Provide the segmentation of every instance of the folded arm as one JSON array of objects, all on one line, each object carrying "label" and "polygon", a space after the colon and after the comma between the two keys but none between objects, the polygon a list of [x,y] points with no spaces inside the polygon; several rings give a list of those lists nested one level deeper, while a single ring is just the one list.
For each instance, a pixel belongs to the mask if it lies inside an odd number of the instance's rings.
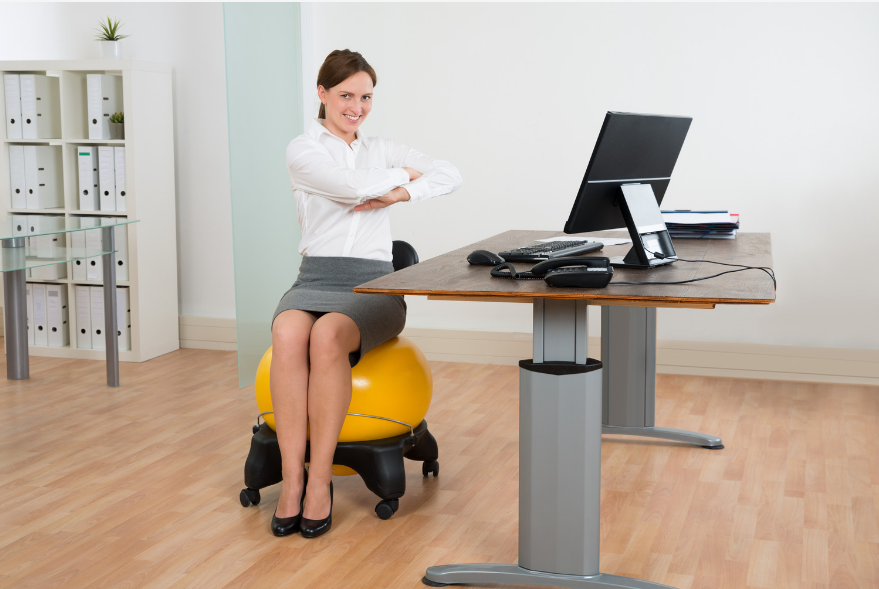
[{"label": "folded arm", "polygon": [[342,203],[357,204],[369,199],[384,195],[397,187],[409,182],[410,174],[400,166],[388,169],[376,168],[353,170],[338,165],[329,154],[311,146],[298,144],[294,140],[287,148],[287,166],[292,185],[296,189],[315,194]]},{"label": "folded arm", "polygon": [[446,161],[433,158],[402,144],[391,142],[389,149],[390,157],[389,166],[393,168],[411,168],[420,172],[422,176],[405,185],[405,189],[409,194],[411,201],[417,201],[453,192],[462,186],[462,178],[456,167]]}]

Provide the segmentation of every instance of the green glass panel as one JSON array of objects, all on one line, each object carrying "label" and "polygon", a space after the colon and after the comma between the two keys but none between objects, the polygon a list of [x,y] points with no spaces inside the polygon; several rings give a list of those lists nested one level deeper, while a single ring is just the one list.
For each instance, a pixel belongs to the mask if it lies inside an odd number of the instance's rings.
[{"label": "green glass panel", "polygon": [[257,364],[271,343],[271,322],[273,313],[282,295],[290,288],[297,274],[301,259],[297,251],[300,235],[295,205],[285,165],[285,153],[288,142],[303,133],[301,75],[300,8],[298,3],[224,3],[225,46],[236,301],[239,384],[243,387],[254,382]]}]

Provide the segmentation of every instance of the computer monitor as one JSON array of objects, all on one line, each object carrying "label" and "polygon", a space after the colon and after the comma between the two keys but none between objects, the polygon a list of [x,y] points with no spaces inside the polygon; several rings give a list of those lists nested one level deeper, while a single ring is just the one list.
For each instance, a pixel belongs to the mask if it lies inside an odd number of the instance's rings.
[{"label": "computer monitor", "polygon": [[666,192],[673,169],[692,121],[691,117],[612,112],[608,112],[606,116],[564,231],[569,234],[627,227],[633,240],[633,248],[626,256],[610,260],[614,266],[648,268],[668,264],[676,260],[675,252],[659,211],[659,206]]}]

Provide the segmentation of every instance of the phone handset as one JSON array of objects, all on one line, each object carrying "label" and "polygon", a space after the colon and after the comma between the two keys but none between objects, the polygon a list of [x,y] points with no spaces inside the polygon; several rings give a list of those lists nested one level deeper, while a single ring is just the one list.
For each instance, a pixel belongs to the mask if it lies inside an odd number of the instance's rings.
[{"label": "phone handset", "polygon": [[581,267],[603,269],[610,267],[609,262],[609,258],[599,257],[585,257],[579,256],[577,257],[566,257],[550,259],[540,262],[531,268],[530,272],[537,276],[544,276],[550,271],[559,268],[569,267],[576,268]]},{"label": "phone handset", "polygon": [[509,263],[500,264],[491,270],[491,275],[495,277],[518,279],[544,279],[549,286],[591,288],[602,288],[607,286],[613,275],[613,269],[610,265],[610,259],[605,257],[585,257],[580,256],[549,259],[538,263],[527,272],[517,272],[513,264]]}]

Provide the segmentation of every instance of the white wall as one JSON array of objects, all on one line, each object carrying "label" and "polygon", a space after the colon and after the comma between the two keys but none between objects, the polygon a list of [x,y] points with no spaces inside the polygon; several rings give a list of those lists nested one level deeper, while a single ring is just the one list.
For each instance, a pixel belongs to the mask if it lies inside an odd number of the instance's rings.
[{"label": "white wall", "polygon": [[[712,311],[660,311],[660,338],[879,349],[879,275],[863,257],[871,251],[879,204],[875,161],[879,161],[879,78],[874,74],[879,60],[879,9],[876,5],[726,4],[311,4],[312,41],[303,53],[313,57],[302,69],[313,78],[324,56],[335,48],[348,47],[362,52],[378,71],[377,104],[364,129],[370,134],[389,136],[458,165],[465,179],[460,192],[414,206],[398,205],[392,211],[395,237],[411,241],[425,259],[507,229],[560,229],[566,218],[606,110],[684,114],[695,118],[664,204],[678,208],[725,206],[741,213],[745,231],[771,231],[779,280],[778,302],[768,307],[720,307]],[[4,3],[0,5],[0,59],[82,59],[100,55],[92,36],[98,20],[109,15],[124,22],[126,57],[173,64],[174,75],[181,315],[235,317],[222,11],[221,4],[73,3],[33,4]],[[529,332],[531,311],[527,305],[432,302],[410,296],[409,326]]]},{"label": "white wall", "polygon": [[[409,240],[425,259],[508,229],[562,229],[607,110],[689,115],[695,117],[664,204],[674,208],[727,208],[740,213],[744,231],[771,232],[779,286],[777,303],[767,307],[719,307],[713,311],[661,310],[658,337],[668,339],[879,349],[879,275],[865,257],[873,252],[879,215],[879,75],[879,8],[874,4],[825,5],[819,4],[323,4],[312,5],[313,39],[313,73],[330,50],[347,47],[362,52],[378,72],[375,107],[364,128],[368,134],[393,137],[431,155],[454,162],[465,180],[460,192],[413,206],[396,205],[392,213],[394,237]],[[409,297],[409,326],[530,332],[530,305],[428,302],[420,297]]]},{"label": "white wall", "polygon": [[2,3],[0,7],[0,60],[59,59],[88,59],[101,57],[99,44],[93,40],[98,21],[109,16],[124,23],[120,33],[132,35],[123,41],[125,58],[171,64],[173,68],[176,186],[177,198],[179,291],[180,315],[235,318],[233,273],[223,17],[221,3]]}]

